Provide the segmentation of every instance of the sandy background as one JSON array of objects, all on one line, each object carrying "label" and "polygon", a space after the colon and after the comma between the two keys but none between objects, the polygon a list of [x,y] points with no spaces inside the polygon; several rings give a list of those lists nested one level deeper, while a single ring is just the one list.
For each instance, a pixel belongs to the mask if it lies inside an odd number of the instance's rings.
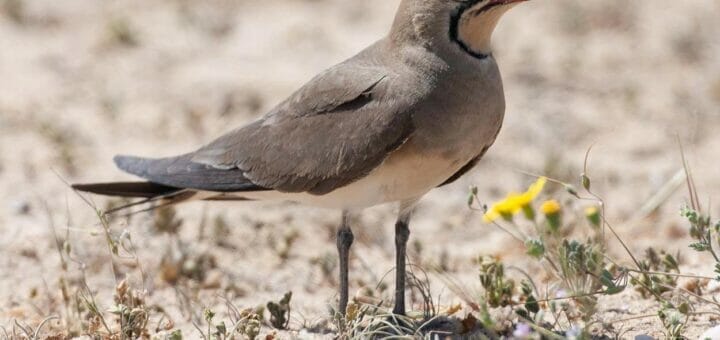
[{"label": "sandy background", "polygon": [[[398,1],[286,0],[242,1],[137,0],[117,1],[0,0],[0,255],[0,324],[10,326],[15,318],[31,324],[63,310],[58,290],[59,277],[78,283],[81,265],[72,261],[63,273],[52,230],[72,245],[73,258],[85,264],[88,282],[102,307],[109,308],[115,280],[110,270],[108,251],[92,210],[68,189],[54,172],[71,181],[130,179],[112,167],[113,154],[169,155],[189,150],[265,112],[322,69],[349,57],[387,32]],[[707,260],[689,253],[686,228],[677,215],[687,196],[681,188],[648,219],[630,223],[639,207],[681,168],[677,136],[683,142],[703,199],[716,214],[720,187],[720,38],[720,2],[703,0],[536,0],[518,7],[506,16],[494,36],[495,53],[504,74],[508,104],[506,125],[493,149],[472,173],[451,186],[433,192],[424,199],[412,226],[413,258],[418,265],[444,263],[452,276],[471,292],[479,292],[475,259],[480,254],[496,254],[523,266],[522,247],[488,225],[465,207],[468,186],[478,185],[481,198],[490,202],[527,185],[532,180],[521,172],[541,173],[573,182],[582,171],[584,152],[594,143],[589,169],[596,188],[607,200],[611,218],[636,254],[651,246],[682,252],[689,272],[711,274]],[[130,232],[147,280],[148,302],[164,306],[177,326],[191,339],[198,334],[189,323],[182,295],[188,296],[194,311],[223,304],[222,295],[241,307],[252,307],[294,291],[291,327],[296,331],[322,323],[328,318],[327,305],[334,303],[336,284],[332,259],[335,253],[334,232],[340,213],[279,203],[215,204],[192,203],[178,209],[183,222],[177,238],[157,233],[149,215],[113,222],[114,233]],[[392,206],[369,209],[356,226],[351,271],[351,294],[374,285],[393,267]],[[216,265],[208,269],[202,282],[184,280],[177,289],[161,280],[161,259],[179,239],[183,245],[174,252],[213,257]],[[631,294],[605,303],[619,306],[620,318],[647,312],[648,303]],[[660,336],[657,318],[622,324],[630,335],[644,333]],[[459,300],[438,278],[430,278],[443,306]],[[690,337],[718,321],[699,318],[690,323]],[[118,271],[139,283],[138,268],[125,260]],[[216,228],[218,218],[226,222],[228,229]],[[333,270],[329,277],[323,274],[323,264]],[[204,239],[199,237],[200,225],[205,225]]]}]

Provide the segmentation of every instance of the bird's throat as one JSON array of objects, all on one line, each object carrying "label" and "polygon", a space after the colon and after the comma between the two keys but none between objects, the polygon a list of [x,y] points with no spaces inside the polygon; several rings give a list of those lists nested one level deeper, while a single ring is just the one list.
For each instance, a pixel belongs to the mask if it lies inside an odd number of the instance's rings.
[{"label": "bird's throat", "polygon": [[459,14],[456,22],[455,33],[456,42],[468,53],[476,57],[485,57],[491,54],[491,43],[492,35],[501,17],[511,6],[499,6],[484,10],[472,7],[468,8]]}]

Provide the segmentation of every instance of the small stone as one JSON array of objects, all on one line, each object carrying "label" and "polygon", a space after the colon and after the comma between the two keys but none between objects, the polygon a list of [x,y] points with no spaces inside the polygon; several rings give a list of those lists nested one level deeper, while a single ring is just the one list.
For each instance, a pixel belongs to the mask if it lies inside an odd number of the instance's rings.
[{"label": "small stone", "polygon": [[31,211],[31,204],[27,201],[23,200],[19,200],[11,203],[11,211],[16,215],[28,215]]},{"label": "small stone", "polygon": [[20,250],[20,255],[31,259],[38,259],[37,251],[35,249],[29,248],[24,248]]},{"label": "small stone", "polygon": [[705,339],[714,340],[720,340],[720,326],[716,326],[712,328],[703,333],[699,338],[699,340],[707,340]]},{"label": "small stone", "polygon": [[639,335],[634,338],[636,340],[654,340],[656,339],[651,336],[647,335]]},{"label": "small stone", "polygon": [[159,270],[162,281],[173,284],[177,282],[180,276],[181,271],[178,263],[163,259],[163,261],[161,262]]}]

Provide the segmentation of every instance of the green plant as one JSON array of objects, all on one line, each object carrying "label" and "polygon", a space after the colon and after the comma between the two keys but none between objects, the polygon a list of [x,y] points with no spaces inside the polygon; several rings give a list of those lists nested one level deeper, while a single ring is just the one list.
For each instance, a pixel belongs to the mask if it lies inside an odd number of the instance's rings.
[{"label": "green plant", "polygon": [[667,304],[663,304],[662,310],[658,311],[658,316],[662,323],[664,330],[666,339],[679,340],[687,338],[683,336],[684,331],[689,320],[689,306],[686,302],[677,307]]},{"label": "green plant", "polygon": [[250,340],[254,340],[260,335],[262,317],[261,313],[247,309],[249,310],[243,310],[240,314],[240,318],[237,319],[236,323],[238,328],[238,332],[246,336]]},{"label": "green plant", "polygon": [[145,304],[144,293],[131,287],[127,279],[122,281],[116,286],[114,300],[114,305],[110,308],[110,313],[115,315],[120,326],[120,333],[122,338],[135,338],[148,337],[149,333],[147,328],[149,319],[150,312]]},{"label": "green plant", "polygon": [[572,241],[564,240],[558,250],[556,258],[559,268],[555,268],[557,277],[562,280],[564,286],[570,290],[571,294],[576,296],[575,301],[580,311],[580,317],[585,321],[589,321],[592,316],[596,313],[597,301],[597,295],[600,293],[606,293],[604,286],[603,277],[611,277],[606,283],[612,287],[615,287],[611,275],[602,275],[609,272],[605,270],[606,263],[600,246],[589,242],[587,244],[576,241]]},{"label": "green plant", "polygon": [[689,246],[697,252],[706,252],[710,254],[716,262],[715,269],[715,273],[718,275],[716,279],[720,281],[720,257],[717,252],[720,247],[720,219],[713,224],[711,221],[711,216],[704,214],[697,208],[686,207],[681,210],[681,215],[689,221],[690,225],[690,236],[696,241]]},{"label": "green plant", "polygon": [[[14,323],[10,334],[4,327],[0,327],[3,332],[3,339],[11,340],[18,339],[40,339],[40,334],[41,336],[43,329],[52,321],[60,318],[56,316],[51,316],[42,320],[36,328],[26,324],[21,324],[21,322],[16,319]],[[62,338],[62,335],[58,335],[56,336],[51,336],[48,338]]]},{"label": "green plant", "polygon": [[[536,260],[546,269],[546,273],[557,281],[558,286],[555,290],[565,291],[562,298],[572,302],[578,312],[573,312],[569,305],[559,308],[554,303],[553,298],[542,299],[550,302],[551,312],[558,318],[557,313],[565,314],[568,320],[580,319],[589,323],[595,314],[599,295],[609,295],[623,292],[622,276],[614,275],[605,256],[605,242],[603,236],[601,210],[594,206],[584,209],[585,216],[590,228],[579,230],[574,230],[578,223],[564,219],[564,211],[577,210],[572,206],[568,209],[556,200],[548,200],[541,204],[538,211],[533,203],[541,194],[549,179],[541,177],[524,193],[511,195],[487,208],[483,208],[485,221],[492,223],[525,245],[527,255]],[[535,285],[528,281],[523,285],[522,294],[517,300],[513,296],[513,287],[510,282],[504,281],[503,265],[481,260],[481,283],[485,289],[485,301],[491,307],[505,306],[522,302],[526,306],[514,310],[524,319],[533,320],[540,311],[538,299],[529,288]],[[566,238],[575,231],[591,235],[584,241]],[[588,176],[584,175],[580,177],[582,187],[589,191],[591,182]],[[571,186],[563,184],[571,195],[578,196],[577,191]],[[477,199],[477,192],[473,190],[470,202],[472,207]],[[523,216],[518,220],[517,215]]]},{"label": "green plant", "polygon": [[470,315],[463,322],[467,321],[467,325],[458,334],[458,330],[448,330],[447,326],[452,324],[448,317],[439,315],[430,316],[424,315],[396,315],[388,312],[388,309],[382,307],[378,304],[362,304],[352,300],[348,306],[348,312],[339,330],[338,339],[435,339],[437,335],[443,336],[448,334],[459,335],[465,335],[474,330],[477,320]]},{"label": "green plant", "polygon": [[267,303],[267,308],[270,313],[270,321],[271,325],[277,329],[286,329],[289,324],[290,318],[290,301],[292,297],[292,292],[287,292],[282,299],[277,302],[271,301]]},{"label": "green plant", "polygon": [[479,276],[480,282],[485,291],[485,301],[492,307],[498,307],[510,305],[512,302],[515,285],[515,281],[505,278],[505,269],[503,263],[492,257],[484,256],[479,259],[480,267],[480,272]]},{"label": "green plant", "polygon": [[[263,319],[262,315],[264,311],[263,307],[259,307],[254,309],[238,309],[230,300],[225,300],[227,309],[228,318],[223,320],[218,320],[216,312],[212,309],[204,307],[201,319],[198,315],[193,316],[193,325],[204,340],[224,340],[237,339],[238,335],[242,335],[241,339],[255,340],[260,336]],[[271,340],[274,336],[270,333],[264,338]],[[205,323],[204,328],[200,324],[201,321]]]},{"label": "green plant", "polygon": [[523,302],[523,306],[516,309],[515,312],[521,317],[526,320],[532,320],[536,322],[542,322],[540,313],[541,307],[536,298],[534,294],[534,289],[531,282],[524,280],[521,283],[521,292],[520,301]]},{"label": "green plant", "polygon": [[[511,195],[489,207],[478,208],[477,189],[471,191],[469,203],[473,210],[483,210],[485,222],[492,223],[524,245],[529,258],[539,260],[545,270],[552,278],[549,291],[556,295],[540,296],[530,274],[525,274],[529,280],[522,283],[520,295],[513,295],[513,291],[506,291],[504,298],[520,318],[516,331],[529,337],[526,326],[520,327],[523,323],[544,336],[549,332],[582,339],[589,335],[594,324],[607,331],[613,331],[613,326],[593,317],[598,313],[598,296],[611,295],[625,291],[629,283],[645,298],[653,298],[660,304],[658,313],[631,317],[630,319],[660,317],[667,339],[682,339],[691,316],[706,314],[718,315],[716,311],[699,310],[710,305],[720,309],[720,303],[702,295],[701,282],[713,279],[705,276],[680,273],[679,254],[673,255],[663,250],[648,249],[643,258],[637,258],[605,217],[604,200],[592,191],[592,182],[586,171],[579,179],[583,194],[572,185],[555,180],[541,178],[524,193]],[[692,177],[686,164],[685,170],[691,201],[690,207],[683,208],[682,215],[690,222],[690,235],[696,241],[689,246],[696,251],[710,254],[716,261],[716,280],[720,280],[720,263],[717,252],[720,247],[720,221],[714,223],[708,214],[703,213]],[[541,215],[536,213],[533,202],[541,193],[545,182],[559,183],[578,202],[594,202],[584,209],[585,222],[591,227],[578,229],[579,222],[571,218],[577,215],[577,206],[571,201],[564,204],[554,200],[547,201],[540,206]],[[632,261],[632,266],[619,265],[606,251],[606,229],[617,240]],[[482,316],[483,324],[493,325],[497,323],[489,317],[488,307],[496,303],[495,299],[481,305],[475,310]],[[489,285],[486,277],[484,286],[488,297],[496,295],[502,285]],[[680,277],[692,279],[684,288],[678,284]],[[585,241],[579,240],[578,233],[584,234]]]},{"label": "green plant", "polygon": [[682,158],[690,204],[681,209],[681,215],[687,219],[690,224],[690,236],[697,241],[689,246],[699,252],[707,252],[711,254],[716,263],[715,268],[716,280],[720,281],[720,257],[716,251],[716,248],[720,248],[720,219],[713,226],[711,217],[709,213],[705,213],[700,203],[698,191],[682,146],[680,143],[680,151]]},{"label": "green plant", "polygon": [[639,265],[640,275],[631,279],[631,283],[634,285],[636,290],[645,298],[653,296],[662,301],[661,295],[665,293],[671,291],[677,287],[678,281],[678,277],[671,273],[680,273],[680,269],[676,257],[663,251],[658,252],[653,248],[647,248],[645,259],[639,261]]}]

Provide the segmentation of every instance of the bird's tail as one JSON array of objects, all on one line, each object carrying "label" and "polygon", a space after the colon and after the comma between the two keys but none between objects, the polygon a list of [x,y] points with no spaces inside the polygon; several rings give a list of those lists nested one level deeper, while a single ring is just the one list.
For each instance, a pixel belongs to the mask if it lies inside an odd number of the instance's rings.
[{"label": "bird's tail", "polygon": [[114,182],[110,183],[78,184],[73,184],[72,188],[79,191],[108,196],[127,198],[140,198],[140,200],[133,202],[105,211],[104,214],[113,214],[121,212],[128,212],[130,208],[141,206],[145,206],[143,209],[126,214],[130,215],[153,210],[191,200],[197,196],[198,192],[193,190],[172,187],[149,182]]},{"label": "bird's tail", "polygon": [[111,183],[77,184],[73,184],[72,188],[79,191],[91,193],[108,196],[131,198],[151,198],[175,193],[183,189],[162,185],[150,182],[113,182]]},{"label": "bird's tail", "polygon": [[[81,184],[74,184],[70,186],[74,189],[78,191],[102,195],[126,198],[138,198],[139,200],[104,211],[104,214],[109,214],[124,213],[123,217],[149,211],[193,200],[218,201],[247,201],[248,199],[241,196],[232,195],[227,193],[216,193],[206,192],[163,185],[151,182],[111,182],[109,183]],[[140,210],[129,212],[130,208],[143,206]]]}]

